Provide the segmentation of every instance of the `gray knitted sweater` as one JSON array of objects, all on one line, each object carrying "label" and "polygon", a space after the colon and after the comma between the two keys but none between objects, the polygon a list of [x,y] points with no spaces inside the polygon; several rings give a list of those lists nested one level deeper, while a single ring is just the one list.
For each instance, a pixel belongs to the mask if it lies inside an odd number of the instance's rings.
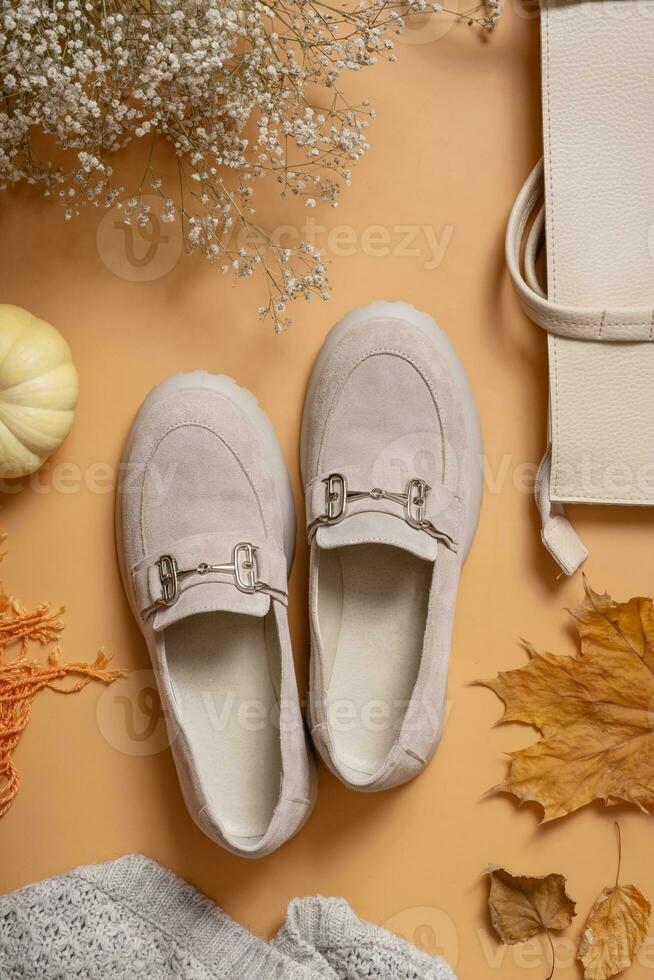
[{"label": "gray knitted sweater", "polygon": [[271,943],[264,942],[236,924],[213,902],[155,862],[137,855],[111,862],[83,868],[0,897],[0,977],[4,980],[279,980],[355,980],[378,977],[393,980],[457,980],[443,960],[427,956],[391,934],[359,920],[342,899],[297,899],[290,904],[284,927]]}]

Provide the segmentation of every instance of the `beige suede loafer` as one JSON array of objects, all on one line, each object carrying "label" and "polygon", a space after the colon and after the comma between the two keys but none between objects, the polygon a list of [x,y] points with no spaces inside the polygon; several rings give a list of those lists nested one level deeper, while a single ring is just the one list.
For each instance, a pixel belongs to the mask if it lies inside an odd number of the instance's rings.
[{"label": "beige suede loafer", "polygon": [[382,790],[408,780],[422,770],[436,749],[443,726],[452,625],[461,566],[474,536],[482,497],[481,434],[473,396],[452,346],[430,317],[403,303],[379,303],[351,312],[328,334],[312,374],[304,410],[301,454],[310,547],[310,614],[312,647],[309,716],[314,745],[325,763],[346,785],[358,790]]},{"label": "beige suede loafer", "polygon": [[287,620],[287,579],[295,544],[294,505],[286,468],[270,423],[251,394],[230,379],[199,371],[169,378],[150,393],[134,421],[122,461],[117,503],[117,545],[123,583],[130,605],[148,645],[166,718],[181,787],[189,812],[204,833],[234,853],[249,857],[264,857],[294,835],[306,821],[315,800],[315,775],[301,716]]}]

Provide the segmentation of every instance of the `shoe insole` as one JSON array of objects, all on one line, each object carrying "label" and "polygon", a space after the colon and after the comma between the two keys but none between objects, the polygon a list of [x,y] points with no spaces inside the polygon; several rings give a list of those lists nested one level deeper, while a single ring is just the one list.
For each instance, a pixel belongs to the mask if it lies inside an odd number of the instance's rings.
[{"label": "shoe insole", "polygon": [[216,815],[229,834],[245,838],[259,837],[265,833],[279,796],[281,772],[281,758],[278,722],[278,699],[271,677],[265,631],[265,619],[226,612],[196,614],[165,629],[165,643],[171,682],[190,744],[193,760]]},{"label": "shoe insole", "polygon": [[373,775],[382,766],[399,732],[417,677],[422,653],[433,564],[397,548],[375,544],[364,544],[323,551],[321,555],[319,592],[320,598],[319,616],[325,651],[326,670],[332,674],[326,682],[330,724],[339,760],[351,770],[351,779]]}]

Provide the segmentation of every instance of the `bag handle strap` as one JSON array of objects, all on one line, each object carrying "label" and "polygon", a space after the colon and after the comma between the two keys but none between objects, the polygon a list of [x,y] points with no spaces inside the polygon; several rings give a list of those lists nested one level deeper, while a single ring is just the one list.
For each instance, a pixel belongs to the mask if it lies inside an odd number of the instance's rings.
[{"label": "bag handle strap", "polygon": [[617,342],[654,341],[654,308],[641,308],[617,310],[584,308],[566,306],[550,301],[538,282],[535,269],[536,260],[544,231],[544,208],[540,209],[526,240],[524,259],[524,275],[521,266],[521,251],[528,223],[543,195],[543,163],[542,158],[528,177],[515,202],[508,223],[505,245],[507,266],[521,306],[530,318],[549,333],[572,339]]},{"label": "bag handle strap", "polygon": [[[541,159],[533,170],[520,192],[511,213],[506,236],[506,260],[516,293],[524,312],[548,333],[578,339],[609,340],[629,340],[633,338],[622,333],[614,338],[608,325],[616,322],[616,314],[609,315],[605,312],[564,307],[549,301],[538,279],[535,265],[545,237],[545,209],[543,205],[536,209],[543,196],[543,163]],[[562,504],[550,499],[551,447],[549,445],[537,471],[534,493],[541,519],[541,535],[544,545],[566,575],[572,575],[587,558],[588,552],[567,518]],[[639,312],[636,316],[625,316],[624,320],[642,320],[649,315],[644,339],[651,339],[652,314]],[[533,223],[525,239],[526,227],[536,211]],[[521,271],[521,252],[524,241],[524,251]]]}]

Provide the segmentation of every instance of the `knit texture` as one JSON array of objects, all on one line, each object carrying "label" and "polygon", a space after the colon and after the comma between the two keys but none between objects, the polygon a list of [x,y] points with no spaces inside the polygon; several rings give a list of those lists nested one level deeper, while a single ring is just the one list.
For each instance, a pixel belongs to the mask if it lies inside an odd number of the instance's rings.
[{"label": "knit texture", "polygon": [[264,942],[236,924],[228,915],[201,893],[154,862],[137,855],[104,864],[89,866],[0,897],[0,979],[5,980],[367,980],[457,980],[441,958],[428,956],[392,934],[358,919],[343,899],[308,898],[291,901],[283,928],[271,943]]},{"label": "knit texture", "polygon": [[5,980],[205,980],[315,980],[315,975],[237,925],[214,903],[167,870],[139,855],[104,864],[86,867],[0,897],[0,977]]},{"label": "knit texture", "polygon": [[343,899],[315,897],[294,900],[289,904],[285,924],[271,943],[284,955],[313,970],[321,977],[342,980],[365,980],[369,978],[383,978],[387,980],[458,980],[449,966],[439,957],[429,956],[388,931],[359,919]]}]

